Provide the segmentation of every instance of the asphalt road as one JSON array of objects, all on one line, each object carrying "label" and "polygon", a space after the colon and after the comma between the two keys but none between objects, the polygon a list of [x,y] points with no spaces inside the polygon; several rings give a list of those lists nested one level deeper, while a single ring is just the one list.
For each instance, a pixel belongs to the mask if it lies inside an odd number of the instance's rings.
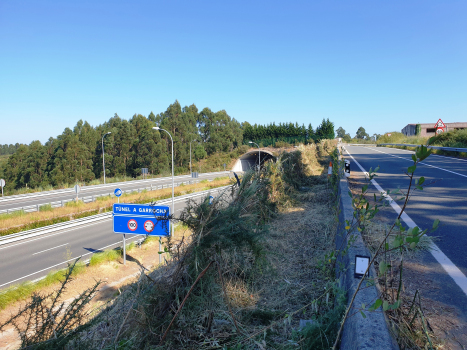
[{"label": "asphalt road", "polygon": [[[426,186],[423,191],[416,191],[410,199],[406,212],[411,220],[422,229],[431,228],[435,219],[440,219],[440,226],[434,234],[434,242],[439,247],[439,251],[423,254],[422,260],[428,271],[429,277],[438,283],[439,290],[432,296],[442,302],[456,307],[461,310],[463,316],[467,318],[467,170],[467,160],[436,155],[432,155],[418,165],[415,174],[416,178],[424,176]],[[351,172],[361,172],[356,160],[367,172],[370,168],[380,167],[376,181],[384,190],[391,190],[390,194],[393,199],[397,197],[391,193],[399,188],[406,190],[408,186],[407,168],[413,164],[411,157],[412,151],[381,147],[344,146],[348,152],[343,154],[351,163]],[[382,211],[382,215],[388,216],[390,222],[394,221],[398,213],[390,207]],[[371,186],[374,193],[379,192],[375,187]],[[438,258],[444,254],[446,258]],[[403,205],[399,200],[398,204]]]},{"label": "asphalt road", "polygon": [[[23,196],[7,196],[3,198],[0,197],[0,210],[19,208],[24,206],[41,205],[52,202],[74,199],[76,195],[73,189],[67,189],[59,192],[55,191],[48,191],[33,193]],[[159,178],[144,180],[129,181],[116,184],[112,184],[88,186],[82,186],[78,198],[101,195],[106,194],[113,193],[117,187],[124,191],[133,190],[152,186],[167,185],[172,183],[172,177],[167,177],[165,178]],[[215,173],[211,173],[199,174],[199,177],[195,179],[188,175],[177,176],[174,178],[175,182],[212,179],[222,176],[226,176],[229,172],[217,172]]]},{"label": "asphalt road", "polygon": [[[83,260],[89,259],[92,253],[101,251],[105,248],[117,247],[122,244],[122,235],[113,233],[112,217],[100,222],[61,231],[52,234],[48,234],[17,242],[0,246],[0,288],[5,288],[12,284],[19,283],[24,281],[37,279],[44,276],[52,270],[66,267],[66,261],[81,256]],[[207,195],[196,195],[192,194],[175,198],[175,218],[186,205],[188,197],[199,201]],[[126,244],[143,236],[127,235]],[[170,200],[159,201],[157,205],[172,205]],[[209,192],[215,195],[221,190],[214,189]]]}]

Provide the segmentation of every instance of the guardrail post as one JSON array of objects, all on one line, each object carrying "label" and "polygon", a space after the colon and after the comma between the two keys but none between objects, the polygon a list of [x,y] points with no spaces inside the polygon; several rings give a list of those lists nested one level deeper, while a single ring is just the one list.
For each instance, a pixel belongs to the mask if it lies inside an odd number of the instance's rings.
[{"label": "guardrail post", "polygon": [[37,209],[37,212],[39,212],[39,204],[36,205]]}]

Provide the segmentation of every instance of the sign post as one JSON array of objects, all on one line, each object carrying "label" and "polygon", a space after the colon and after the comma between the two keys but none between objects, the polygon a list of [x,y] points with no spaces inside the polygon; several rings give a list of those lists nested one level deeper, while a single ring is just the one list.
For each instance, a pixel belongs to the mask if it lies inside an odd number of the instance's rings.
[{"label": "sign post", "polygon": [[[113,204],[113,227],[114,233],[123,234],[123,246],[124,264],[126,264],[126,259],[125,234],[132,234],[150,236],[157,236],[161,237],[170,235],[170,208],[167,206],[157,206],[145,205],[127,204],[123,203],[121,204]],[[161,262],[161,256],[159,253],[159,262]],[[160,246],[158,250],[162,250]]]},{"label": "sign post", "polygon": [[79,185],[75,185],[74,188],[74,190],[76,194],[76,201],[78,201],[78,194],[80,191],[80,187]]},{"label": "sign post", "polygon": [[3,192],[3,188],[5,185],[5,181],[4,179],[0,179],[0,183],[2,195],[2,197],[4,196]]},{"label": "sign post", "polygon": [[141,168],[142,172],[142,175],[143,179],[147,179],[148,169],[149,168]]},{"label": "sign post", "polygon": [[114,192],[115,196],[118,198],[118,202],[119,204],[119,199],[122,194],[123,193],[121,189],[117,188],[116,188]]}]

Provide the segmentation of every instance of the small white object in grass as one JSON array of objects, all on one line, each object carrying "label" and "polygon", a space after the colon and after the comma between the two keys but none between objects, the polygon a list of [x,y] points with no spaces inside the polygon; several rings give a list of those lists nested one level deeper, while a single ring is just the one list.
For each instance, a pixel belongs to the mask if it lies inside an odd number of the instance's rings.
[{"label": "small white object in grass", "polygon": [[355,258],[355,274],[354,272],[355,277],[362,277],[365,273],[368,267],[370,259],[370,257],[362,256],[358,256],[358,254]]}]

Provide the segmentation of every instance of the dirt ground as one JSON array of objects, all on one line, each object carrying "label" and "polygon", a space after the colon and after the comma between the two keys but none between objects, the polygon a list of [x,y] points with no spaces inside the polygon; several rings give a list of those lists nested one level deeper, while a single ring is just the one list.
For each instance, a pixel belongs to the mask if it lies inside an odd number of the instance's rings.
[{"label": "dirt ground", "polygon": [[[127,263],[123,266],[123,259],[103,264],[97,266],[87,267],[86,271],[74,277],[64,294],[64,298],[68,303],[81,292],[94,285],[96,281],[102,281],[98,292],[90,304],[90,308],[99,308],[103,306],[121,292],[124,287],[133,282],[138,278],[142,266],[149,270],[155,269],[159,264],[158,242],[153,241],[143,245],[141,248],[134,248],[127,253]],[[0,333],[0,350],[5,350],[18,349],[21,344],[17,333],[12,327],[8,327],[4,332]],[[6,321],[25,301],[13,304],[0,312],[0,324]],[[58,285],[54,285],[44,289],[40,293],[45,294],[54,291]]]},{"label": "dirt ground", "polygon": [[[417,290],[419,291],[424,315],[428,322],[429,333],[434,346],[437,349],[461,350],[467,349],[467,322],[458,309],[441,301],[444,298],[439,296],[444,287],[441,282],[434,278],[435,273],[432,266],[427,266],[424,261],[424,256],[430,253],[426,250],[422,250],[408,255],[404,261],[404,266],[403,291],[405,304],[402,305],[403,310],[407,312]],[[378,229],[392,225],[393,223],[389,217],[394,217],[392,208],[388,207],[381,210],[368,228],[372,234],[377,234]],[[350,188],[354,196],[361,194],[361,188],[366,183],[364,175],[355,171],[349,179]],[[414,339],[418,339],[422,342],[426,342],[426,337],[421,330],[421,326],[419,323],[415,329]],[[375,239],[370,236],[363,235],[364,239],[368,245],[374,243]],[[390,315],[387,316],[396,322],[401,322],[401,320],[396,320]],[[367,199],[371,200],[373,193]],[[401,345],[401,349],[406,348]]]}]

